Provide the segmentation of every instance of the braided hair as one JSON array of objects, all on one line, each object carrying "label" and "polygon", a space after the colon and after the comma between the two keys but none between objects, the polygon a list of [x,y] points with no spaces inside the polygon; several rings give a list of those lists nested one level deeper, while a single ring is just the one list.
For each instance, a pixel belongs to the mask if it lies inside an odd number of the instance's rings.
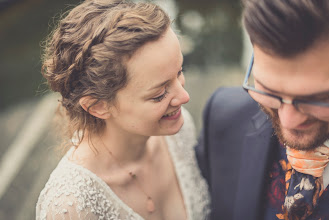
[{"label": "braided hair", "polygon": [[[151,3],[135,3],[122,0],[86,0],[67,13],[47,39],[44,50],[42,72],[51,90],[60,93],[62,98],[60,103],[67,119],[66,133],[70,139],[73,137],[75,131],[84,134],[86,130],[91,134],[101,132],[105,127],[105,123],[103,120],[93,116],[87,112],[80,106],[79,101],[82,97],[89,96],[93,99],[95,104],[100,100],[111,102],[115,101],[116,93],[126,86],[129,78],[127,74],[125,63],[134,53],[138,49],[146,43],[152,41],[156,40],[167,30],[170,25],[170,20],[167,14],[159,7]],[[77,144],[81,143],[81,137]]]}]

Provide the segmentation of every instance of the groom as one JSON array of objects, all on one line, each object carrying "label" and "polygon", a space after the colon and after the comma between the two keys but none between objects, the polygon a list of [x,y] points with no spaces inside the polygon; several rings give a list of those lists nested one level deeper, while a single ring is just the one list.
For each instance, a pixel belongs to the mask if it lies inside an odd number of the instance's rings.
[{"label": "groom", "polygon": [[327,165],[329,156],[328,140],[329,136],[329,0],[244,0],[243,22],[253,46],[253,53],[242,88],[219,88],[210,98],[204,111],[204,120],[203,127],[196,150],[197,158],[203,174],[208,181],[212,198],[212,220],[234,220],[313,219],[329,219],[329,169]]}]

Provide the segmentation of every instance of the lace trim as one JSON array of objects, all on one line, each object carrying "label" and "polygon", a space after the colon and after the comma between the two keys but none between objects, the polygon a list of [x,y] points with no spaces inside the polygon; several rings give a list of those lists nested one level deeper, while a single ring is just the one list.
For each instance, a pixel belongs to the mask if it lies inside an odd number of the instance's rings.
[{"label": "lace trim", "polygon": [[[40,194],[36,209],[37,213],[37,219],[120,219],[141,220],[143,218],[135,212],[119,198],[103,180],[89,170],[68,160],[68,157],[72,150],[70,150],[63,158],[51,175],[45,187]],[[183,108],[183,113],[185,122],[180,132],[175,135],[166,137],[168,144],[169,150],[175,169],[176,174],[182,193],[188,217],[191,220],[207,219],[206,218],[210,212],[210,202],[207,185],[205,181],[201,176],[200,170],[198,169],[193,147],[196,143],[194,125],[191,117],[187,111]]]},{"label": "lace trim", "polygon": [[178,181],[183,195],[185,206],[187,211],[188,219],[193,220],[208,219],[210,212],[210,197],[208,191],[208,186],[199,169],[197,163],[193,147],[196,145],[195,130],[193,120],[191,116],[187,110],[183,109],[184,121],[185,121],[184,125],[178,134],[171,136],[166,137],[168,142],[169,151],[171,155],[174,165]]}]

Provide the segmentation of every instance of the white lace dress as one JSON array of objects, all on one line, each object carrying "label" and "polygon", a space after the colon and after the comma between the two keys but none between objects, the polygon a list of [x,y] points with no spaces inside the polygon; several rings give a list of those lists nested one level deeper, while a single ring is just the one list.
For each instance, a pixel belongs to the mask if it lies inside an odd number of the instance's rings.
[{"label": "white lace dress", "polygon": [[[111,189],[103,180],[87,169],[69,161],[67,156],[73,151],[68,151],[51,175],[43,190],[41,191],[36,208],[36,220],[53,219],[83,219],[136,220],[144,219],[124,203]],[[189,220],[200,220],[207,219],[209,212],[209,205],[210,201],[208,193],[208,188],[198,169],[193,147],[196,141],[195,132],[195,128],[191,117],[187,111],[183,108],[184,124],[180,132],[175,135],[166,137],[169,150],[173,162],[186,209]]]}]

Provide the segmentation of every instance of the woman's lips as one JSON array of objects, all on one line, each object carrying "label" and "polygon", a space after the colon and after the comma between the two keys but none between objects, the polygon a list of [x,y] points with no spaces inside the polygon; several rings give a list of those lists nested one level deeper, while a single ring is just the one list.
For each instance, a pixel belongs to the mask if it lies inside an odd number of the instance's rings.
[{"label": "woman's lips", "polygon": [[171,113],[165,115],[161,118],[168,120],[174,120],[178,118],[180,116],[181,112],[181,108],[180,108],[175,111]]}]

